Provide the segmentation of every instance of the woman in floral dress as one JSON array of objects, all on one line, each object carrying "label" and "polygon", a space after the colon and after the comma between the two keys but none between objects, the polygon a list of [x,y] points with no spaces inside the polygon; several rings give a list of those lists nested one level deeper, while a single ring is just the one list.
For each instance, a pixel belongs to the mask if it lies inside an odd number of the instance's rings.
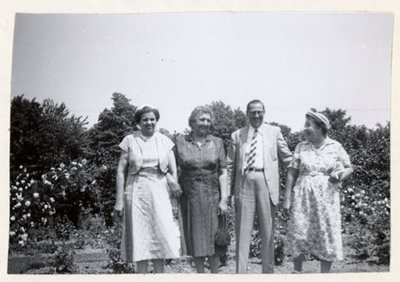
[{"label": "woman in floral dress", "polygon": [[294,156],[287,175],[284,206],[285,210],[291,208],[291,213],[288,230],[288,248],[294,259],[294,272],[301,272],[306,252],[315,256],[321,261],[321,273],[330,272],[332,262],[343,259],[341,228],[341,222],[339,190],[341,186],[341,182],[349,177],[353,170],[348,155],[339,142],[331,139],[327,136],[330,125],[328,118],[320,113],[309,111],[306,115],[305,132],[306,140],[298,144],[295,150]]}]

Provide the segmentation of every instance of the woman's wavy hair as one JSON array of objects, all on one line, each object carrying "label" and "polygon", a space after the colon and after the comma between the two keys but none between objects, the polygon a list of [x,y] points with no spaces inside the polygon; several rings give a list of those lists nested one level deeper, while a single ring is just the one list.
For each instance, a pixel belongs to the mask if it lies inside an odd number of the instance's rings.
[{"label": "woman's wavy hair", "polygon": [[211,118],[211,129],[210,127],[211,131],[214,123],[214,114],[212,110],[209,106],[198,106],[192,111],[188,120],[188,124],[192,130],[197,117],[201,114],[209,114]]},{"label": "woman's wavy hair", "polygon": [[154,107],[150,106],[143,106],[143,107],[136,109],[136,111],[134,115],[134,120],[137,124],[141,122],[140,121],[142,117],[142,115],[146,113],[153,112],[155,116],[157,121],[159,120],[160,116],[159,110]]}]

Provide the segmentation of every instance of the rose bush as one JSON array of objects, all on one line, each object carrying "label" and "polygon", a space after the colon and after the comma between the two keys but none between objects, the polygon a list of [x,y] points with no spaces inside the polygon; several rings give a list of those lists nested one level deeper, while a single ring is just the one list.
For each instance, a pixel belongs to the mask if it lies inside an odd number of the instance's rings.
[{"label": "rose bush", "polygon": [[89,210],[94,213],[101,213],[102,206],[99,200],[98,189],[95,178],[97,174],[97,170],[87,164],[87,161],[84,159],[80,161],[74,161],[66,165],[62,163],[41,176],[41,179],[34,179],[28,169],[22,166],[19,167],[19,172],[13,181],[11,181],[10,192],[10,243],[22,246],[26,245],[28,238],[32,239],[36,239],[29,236],[36,233],[32,230],[43,228],[51,224],[53,228],[58,230],[57,226],[68,226],[64,224],[56,225],[63,220],[70,220],[76,227],[78,224],[79,215],[82,210]]}]

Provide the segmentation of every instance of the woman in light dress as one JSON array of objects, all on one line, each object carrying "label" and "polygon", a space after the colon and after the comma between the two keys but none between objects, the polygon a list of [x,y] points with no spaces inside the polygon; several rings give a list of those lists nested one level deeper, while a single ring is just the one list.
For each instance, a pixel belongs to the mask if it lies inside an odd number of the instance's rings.
[{"label": "woman in light dress", "polygon": [[153,260],[154,273],[160,273],[164,271],[164,260],[180,257],[180,235],[178,227],[174,222],[166,175],[174,181],[177,181],[175,156],[172,149],[174,145],[168,137],[156,131],[156,125],[160,117],[159,111],[153,107],[145,106],[135,112],[135,120],[140,130],[126,136],[119,145],[121,152],[117,172],[117,190],[115,210],[122,219],[123,228],[121,254],[124,261],[129,262],[136,262],[136,273],[148,273],[148,261]]},{"label": "woman in light dress", "polygon": [[287,175],[284,205],[285,210],[292,209],[288,229],[288,248],[294,259],[294,272],[301,272],[306,252],[315,256],[321,261],[321,273],[330,272],[332,262],[343,259],[341,228],[340,199],[339,194],[342,181],[346,180],[353,171],[348,155],[340,143],[331,139],[327,135],[330,125],[328,118],[323,114],[309,111],[306,115],[305,133],[306,140],[298,144],[295,150],[294,156]]}]

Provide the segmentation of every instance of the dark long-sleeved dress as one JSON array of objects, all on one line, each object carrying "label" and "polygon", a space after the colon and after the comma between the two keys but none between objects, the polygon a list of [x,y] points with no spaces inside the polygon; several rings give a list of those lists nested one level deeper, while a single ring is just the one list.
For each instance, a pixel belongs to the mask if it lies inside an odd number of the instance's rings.
[{"label": "dark long-sleeved dress", "polygon": [[218,204],[220,199],[219,176],[226,167],[225,152],[222,139],[211,135],[207,136],[205,141],[201,146],[194,141],[191,134],[183,136],[178,136],[176,145],[177,161],[181,172],[179,177],[179,181],[183,191],[182,205],[185,235],[188,255],[196,257],[210,256],[215,254],[214,239],[218,226]]}]

